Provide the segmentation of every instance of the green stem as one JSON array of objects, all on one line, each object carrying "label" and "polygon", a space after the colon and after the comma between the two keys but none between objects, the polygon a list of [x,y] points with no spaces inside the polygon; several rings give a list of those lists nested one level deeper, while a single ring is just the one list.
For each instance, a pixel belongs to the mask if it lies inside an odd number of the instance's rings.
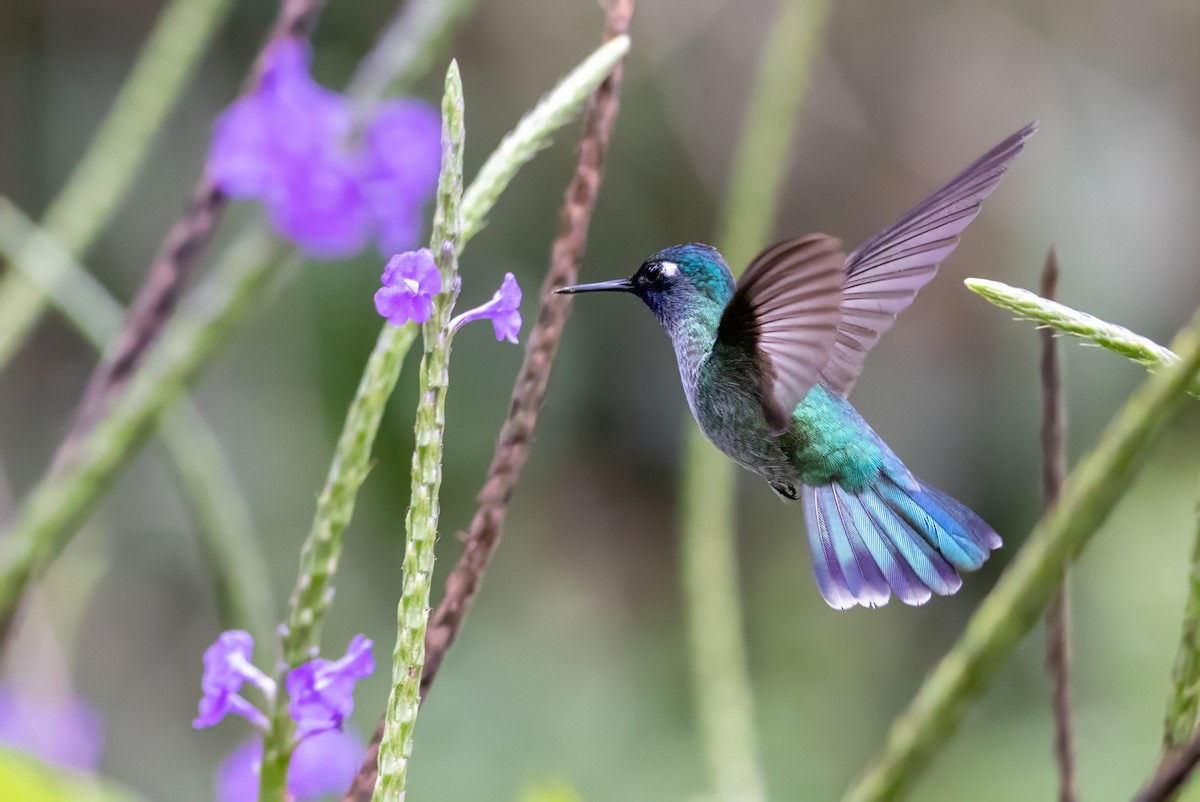
[{"label": "green stem", "polygon": [[432,317],[422,326],[424,352],[420,367],[418,404],[415,419],[410,502],[406,517],[407,542],[403,566],[403,589],[398,612],[398,632],[393,658],[392,687],[388,701],[374,799],[383,802],[403,802],[419,701],[419,686],[425,658],[424,643],[429,617],[430,595],[440,508],[439,503],[445,422],[444,405],[448,387],[448,366],[451,344],[450,322],[458,286],[457,250],[462,232],[462,163],[464,139],[464,113],[461,80],[456,62],[450,64],[443,103],[443,158],[431,247],[437,254],[444,292],[434,298]]},{"label": "green stem", "polygon": [[[1089,314],[1041,297],[1030,291],[1010,286],[1001,282],[968,277],[964,282],[968,288],[998,307],[1011,311],[1020,317],[1051,327],[1059,331],[1081,338],[1140,363],[1151,370],[1159,370],[1177,361],[1179,357],[1169,349],[1158,344],[1121,326],[1109,323]],[[1200,380],[1187,389],[1190,394],[1200,397]]]},{"label": "green stem", "polygon": [[[270,636],[272,619],[270,589],[265,562],[254,534],[249,508],[216,437],[192,402],[185,396],[159,418],[159,431],[184,501],[195,523],[201,547],[212,570],[219,618],[226,629],[247,629],[260,639]],[[0,253],[45,297],[97,351],[101,351],[121,326],[125,311],[94,277],[68,255],[52,238],[6,199],[0,196]]]},{"label": "green stem", "polygon": [[894,721],[882,752],[843,798],[848,802],[872,802],[895,799],[911,788],[920,774],[949,739],[971,703],[983,693],[1004,660],[1039,620],[1061,581],[1068,564],[1080,554],[1131,483],[1155,442],[1186,400],[1186,389],[1200,373],[1200,317],[1198,313],[1191,326],[1180,334],[1173,345],[1179,359],[1146,381],[1114,418],[1091,453],[1081,460],[1069,477],[1059,502],[1043,516],[998,582],[971,617],[959,639],[923,683],[907,710]]},{"label": "green stem", "polygon": [[[760,800],[767,798],[756,746],[752,698],[746,662],[737,574],[734,465],[707,442],[695,426],[689,423],[681,495],[682,550],[681,567],[691,646],[693,682],[701,730],[717,801]],[[760,63],[741,138],[731,169],[727,205],[720,243],[728,262],[740,269],[769,238],[777,210],[791,137],[810,79],[812,66],[831,7],[827,0],[783,0]]]},{"label": "green stem", "polygon": [[82,518],[115,478],[119,469],[145,435],[151,422],[182,393],[188,382],[252,312],[261,306],[271,279],[276,275],[282,248],[266,234],[240,239],[181,311],[123,395],[116,399],[108,414],[80,445],[79,459],[46,477],[34,487],[5,535],[0,535],[0,641],[4,637],[25,587],[55,557]]},{"label": "green stem", "polygon": [[1180,640],[1172,676],[1172,687],[1168,702],[1164,728],[1164,761],[1172,758],[1194,738],[1200,716],[1200,601],[1200,494],[1197,500],[1197,528],[1189,570],[1187,599],[1182,620]]},{"label": "green stem", "polygon": [[[67,183],[45,212],[41,226],[62,247],[68,257],[79,259],[111,219],[151,151],[152,142],[178,100],[187,81],[232,6],[231,0],[173,0],[164,10],[106,116]],[[5,366],[42,314],[48,299],[19,271],[9,271],[0,281],[0,368]],[[23,254],[13,261],[23,263],[29,259]]]}]

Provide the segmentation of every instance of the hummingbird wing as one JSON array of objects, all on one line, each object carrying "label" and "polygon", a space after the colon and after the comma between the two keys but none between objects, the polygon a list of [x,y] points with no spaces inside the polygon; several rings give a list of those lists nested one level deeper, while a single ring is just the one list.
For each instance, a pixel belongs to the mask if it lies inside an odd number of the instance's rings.
[{"label": "hummingbird wing", "polygon": [[899,222],[871,238],[850,254],[845,265],[846,278],[841,311],[842,317],[829,361],[821,370],[820,379],[843,395],[848,394],[858,379],[869,351],[893,324],[897,315],[910,305],[918,291],[936,274],[939,263],[956,248],[961,233],[980,211],[982,201],[993,192],[1013,160],[1022,150],[1025,142],[1036,130],[1036,121],[1015,132],[957,175],[954,179],[908,212]]},{"label": "hummingbird wing", "polygon": [[786,431],[792,412],[819,378],[820,370],[828,361],[842,315],[841,310],[845,258],[840,239],[816,234],[781,242],[766,248],[749,264],[724,311],[718,328],[716,348],[730,347],[753,358],[758,368],[763,412],[775,433]]}]

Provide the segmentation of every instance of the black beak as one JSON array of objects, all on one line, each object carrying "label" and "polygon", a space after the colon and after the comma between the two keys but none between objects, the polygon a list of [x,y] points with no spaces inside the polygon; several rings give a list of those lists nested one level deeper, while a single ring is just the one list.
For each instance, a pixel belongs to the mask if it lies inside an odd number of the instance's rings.
[{"label": "black beak", "polygon": [[607,281],[563,287],[556,290],[557,294],[572,294],[590,292],[629,292],[633,290],[633,284],[631,280],[627,279],[619,279]]}]

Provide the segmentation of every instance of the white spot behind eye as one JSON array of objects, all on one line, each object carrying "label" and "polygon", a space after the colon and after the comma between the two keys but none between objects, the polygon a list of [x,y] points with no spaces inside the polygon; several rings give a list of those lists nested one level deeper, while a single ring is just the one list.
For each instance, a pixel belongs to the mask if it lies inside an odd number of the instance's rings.
[{"label": "white spot behind eye", "polygon": [[673,277],[677,275],[679,271],[676,263],[665,261],[660,263],[661,268],[664,276]]}]

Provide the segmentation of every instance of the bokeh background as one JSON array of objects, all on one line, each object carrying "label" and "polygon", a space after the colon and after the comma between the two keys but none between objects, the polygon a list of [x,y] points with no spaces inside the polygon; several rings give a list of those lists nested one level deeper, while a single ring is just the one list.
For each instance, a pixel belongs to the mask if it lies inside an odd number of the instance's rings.
[{"label": "bokeh background", "polygon": [[[1060,299],[1166,343],[1200,301],[1200,10],[1191,0],[1037,2],[1033,0],[840,0],[832,15],[795,137],[776,234],[824,231],[860,242],[1008,133],[1034,117],[1042,127],[952,258],[872,355],[853,401],[915,472],[976,508],[1006,537],[1006,547],[956,595],[919,609],[832,612],[811,580],[799,507],[780,505],[766,485],[743,476],[738,515],[748,648],[766,776],[774,799],[834,799],[881,743],[885,730],[1016,550],[1039,513],[1037,335],[962,288],[968,275],[1035,287],[1046,247],[1056,244],[1063,269]],[[505,801],[542,782],[564,779],[586,800],[697,800],[707,785],[693,710],[677,569],[677,483],[686,411],[671,350],[650,315],[631,298],[595,297],[578,302],[553,378],[535,449],[482,595],[421,716],[411,782],[413,800]],[[199,734],[191,729],[204,649],[219,631],[208,578],[157,446],[148,447],[44,581],[34,621],[13,648],[6,675],[70,685],[104,715],[104,772],[157,800],[211,800],[214,766],[249,730],[236,721]],[[622,110],[582,273],[591,280],[628,275],[648,253],[673,242],[714,239],[741,113],[774,2],[641,2],[634,21]],[[1191,404],[1073,573],[1075,695],[1082,793],[1086,799],[1126,799],[1155,764],[1191,546],[1200,462],[1200,407]],[[311,263],[205,376],[196,391],[250,498],[281,610],[345,408],[380,324],[370,302],[383,262],[372,253],[344,263]],[[152,0],[6,0],[0,6],[0,191],[35,216],[54,195],[107,107],[162,3]],[[469,174],[525,109],[597,42],[602,12],[591,0],[482,2],[451,44],[466,81]],[[117,296],[129,299],[201,166],[213,117],[230,99],[274,11],[272,1],[240,1],[125,207],[85,262]],[[912,795],[919,800],[1050,799],[1055,783],[1041,632],[1030,637]],[[351,531],[325,648],[335,654],[359,631],[390,653],[398,593],[415,377],[409,368],[393,401]],[[457,338],[449,404],[439,568],[454,562],[522,354],[478,326]],[[42,473],[94,362],[91,350],[51,317],[0,379],[0,456],[17,499]],[[464,303],[487,297],[506,270],[533,289],[543,273],[573,155],[574,127],[519,177],[464,257]],[[1110,353],[1064,342],[1072,458],[1086,450],[1144,372]],[[316,33],[315,75],[337,87],[395,7],[387,0],[331,1]],[[355,727],[368,734],[386,697],[386,669],[360,687]],[[420,83],[417,94],[437,98],[437,75]],[[251,212],[235,206],[223,231]]]}]

